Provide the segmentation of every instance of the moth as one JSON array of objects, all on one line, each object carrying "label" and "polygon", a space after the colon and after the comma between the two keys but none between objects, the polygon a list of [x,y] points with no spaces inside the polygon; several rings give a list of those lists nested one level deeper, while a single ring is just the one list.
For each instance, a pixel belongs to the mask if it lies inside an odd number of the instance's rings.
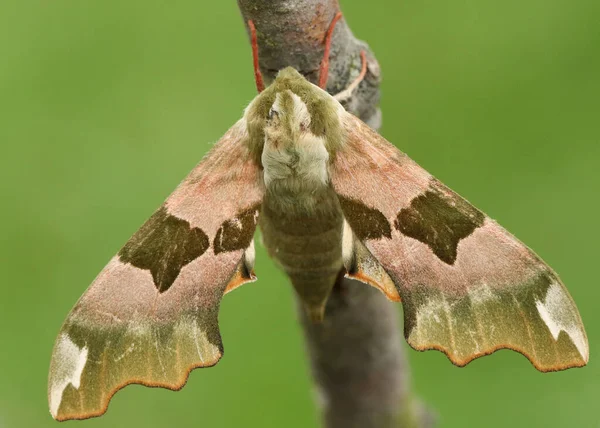
[{"label": "moth", "polygon": [[[243,118],[233,125],[164,203],[111,260],[72,309],[58,335],[51,360],[48,393],[51,415],[58,420],[82,419],[103,414],[116,391],[131,383],[180,390],[192,369],[216,364],[224,352],[217,322],[220,301],[225,294],[256,279],[253,268],[255,259],[253,235],[259,226],[266,249],[288,275],[307,312],[315,322],[323,319],[327,299],[334,285],[344,277],[352,278],[379,289],[392,301],[403,303],[405,340],[416,350],[438,349],[459,367],[504,347],[523,353],[539,371],[553,371],[586,365],[589,353],[586,334],[577,307],[556,274],[531,250],[471,204],[448,188],[355,116],[345,111],[339,100],[325,91],[329,46],[337,15],[328,33],[319,87],[309,82],[293,68],[282,69],[269,87],[265,88],[258,67],[256,32],[250,21],[258,95],[246,108]],[[367,70],[364,52],[362,73],[349,90],[357,86]]]}]

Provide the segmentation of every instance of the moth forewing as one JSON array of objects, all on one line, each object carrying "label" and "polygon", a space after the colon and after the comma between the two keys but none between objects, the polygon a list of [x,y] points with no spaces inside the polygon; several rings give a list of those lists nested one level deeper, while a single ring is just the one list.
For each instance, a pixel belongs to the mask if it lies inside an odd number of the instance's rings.
[{"label": "moth forewing", "polygon": [[484,214],[441,183],[361,121],[347,113],[342,121],[346,136],[345,143],[337,153],[331,169],[331,180],[340,200],[345,219],[357,236],[390,276],[397,288],[403,303],[405,318],[405,335],[410,345],[417,350],[437,349],[447,354],[452,362],[461,366],[476,358],[503,348],[513,349],[523,354],[541,371],[551,371],[586,365],[589,355],[587,337],[578,311],[568,292],[555,273],[533,252]]},{"label": "moth forewing", "polygon": [[245,120],[241,120],[231,128],[158,210],[133,236],[98,276],[70,313],[61,330],[55,345],[50,367],[48,394],[51,415],[58,420],[86,418],[103,414],[112,395],[121,388],[132,383],[178,389],[184,385],[192,368],[214,365],[220,359],[223,349],[217,321],[220,300],[224,293],[253,280],[254,249],[252,240],[263,195],[263,186],[259,167],[250,155],[249,141]]}]

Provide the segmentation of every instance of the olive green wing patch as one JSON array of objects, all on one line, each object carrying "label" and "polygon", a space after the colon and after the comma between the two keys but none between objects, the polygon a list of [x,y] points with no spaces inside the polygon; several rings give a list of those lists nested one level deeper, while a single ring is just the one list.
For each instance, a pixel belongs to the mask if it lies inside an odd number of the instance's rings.
[{"label": "olive green wing patch", "polygon": [[254,252],[252,237],[255,230],[263,192],[258,168],[247,152],[245,123],[241,120],[221,139],[207,156],[180,185],[164,204],[132,237],[103,270],[76,304],[60,330],[54,349],[50,366],[48,396],[51,414],[58,420],[83,419],[104,414],[112,396],[124,386],[134,383],[177,390],[184,386],[191,369],[215,365],[222,355],[223,349],[218,326],[218,314],[221,298],[227,292],[255,279],[253,270]]},{"label": "olive green wing patch", "polygon": [[[184,385],[191,370],[196,367],[215,365],[223,353],[217,318],[219,303],[224,290],[222,285],[212,288],[209,283],[194,287],[180,279],[165,293],[158,295],[151,273],[122,262],[116,256],[101,273],[92,286],[76,305],[60,331],[54,350],[51,363],[48,394],[51,414],[58,420],[87,418],[104,413],[111,397],[117,390],[132,383],[178,389]],[[190,275],[201,270],[199,261],[194,269],[184,269],[183,275]],[[226,283],[227,279],[219,278]]]},{"label": "olive green wing patch", "polygon": [[[217,321],[220,300],[229,283],[235,281],[239,284],[241,272],[248,272],[247,265],[237,270],[234,253],[216,262],[232,266],[233,275],[228,274],[228,269],[215,269],[213,257],[203,256],[183,269],[180,276],[169,290],[161,294],[156,289],[151,273],[120,261],[118,257],[113,258],[72,311],[62,327],[57,339],[51,360],[48,395],[51,414],[58,420],[83,419],[104,414],[111,396],[124,386],[134,383],[177,390],[184,386],[191,369],[215,365],[222,355],[223,349]],[[254,276],[244,276],[243,282],[254,281]]]},{"label": "olive green wing patch", "polygon": [[417,350],[437,349],[445,353],[454,364],[462,367],[475,358],[486,355],[503,348],[515,350],[526,356],[539,371],[555,371],[587,364],[589,353],[587,339],[576,307],[567,291],[551,271],[540,271],[538,275],[504,287],[485,285],[467,288],[466,295],[445,292],[437,287],[417,286],[402,290],[405,318],[405,335],[410,345]]},{"label": "olive green wing patch", "polygon": [[512,349],[525,355],[540,371],[551,371],[586,365],[589,355],[588,341],[577,307],[556,274],[537,255],[496,223],[433,177],[362,122],[348,114],[344,119],[346,143],[335,155],[331,171],[331,178],[347,222],[354,233],[395,284],[404,307],[405,336],[409,344],[417,350],[437,349],[445,353],[454,364],[462,366],[474,359],[502,348]]}]

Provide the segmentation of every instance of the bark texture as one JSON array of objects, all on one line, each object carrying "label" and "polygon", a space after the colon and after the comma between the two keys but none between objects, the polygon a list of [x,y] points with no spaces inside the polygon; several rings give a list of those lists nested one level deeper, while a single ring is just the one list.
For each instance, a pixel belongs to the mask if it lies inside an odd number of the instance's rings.
[{"label": "bark texture", "polygon": [[[260,67],[267,85],[273,80],[279,70],[291,65],[316,85],[319,75],[319,66],[323,56],[325,34],[334,16],[340,8],[337,0],[237,0],[246,26],[248,20],[252,20],[256,27],[258,39]],[[343,17],[336,25],[332,41],[327,91],[335,95],[343,90],[359,75],[361,67],[360,51],[364,49],[367,53],[368,71],[366,77],[345,105],[346,109],[359,117],[374,128],[378,129],[381,123],[378,105],[380,76],[379,65],[366,44],[354,37]]]},{"label": "bark texture", "polygon": [[[340,286],[335,287],[327,306],[323,324],[313,324],[306,316],[300,303],[298,309],[304,330],[324,426],[328,428],[370,428],[429,427],[434,425],[434,418],[418,401],[410,389],[409,368],[404,354],[398,309],[377,290],[365,284],[345,279]],[[323,56],[325,35],[331,21],[340,8],[338,0],[237,0],[245,23],[252,19],[257,29],[260,66],[267,85],[274,79],[278,70],[291,65],[315,84],[318,80],[320,62]],[[379,96],[380,68],[373,54],[365,43],[355,38],[345,20],[341,19],[337,24],[333,34],[327,90],[333,94],[341,92],[358,76],[361,68],[360,50],[367,51],[367,76],[345,103],[345,108],[377,130],[381,124],[381,115],[378,106]]]}]

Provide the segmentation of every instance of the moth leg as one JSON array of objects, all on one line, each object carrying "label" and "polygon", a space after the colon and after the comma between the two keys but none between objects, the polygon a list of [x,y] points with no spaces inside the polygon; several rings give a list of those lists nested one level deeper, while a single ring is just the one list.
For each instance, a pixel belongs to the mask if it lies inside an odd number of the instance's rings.
[{"label": "moth leg", "polygon": [[336,24],[342,16],[342,12],[338,11],[331,22],[326,34],[325,41],[325,48],[323,58],[320,65],[319,78],[319,88],[326,89],[327,82],[328,78],[329,62],[329,58],[332,39],[333,32]]},{"label": "moth leg", "polygon": [[250,30],[251,36],[251,42],[253,58],[253,65],[256,85],[258,93],[261,93],[265,88],[265,87],[261,71],[259,66],[258,47],[257,37],[256,30],[255,26],[252,20],[248,20],[248,26]]},{"label": "moth leg", "polygon": [[366,74],[367,70],[367,65],[366,54],[365,50],[361,50],[360,54],[362,63],[361,70],[359,74],[355,80],[344,90],[333,96],[340,103],[346,100],[351,96],[353,92],[363,80]]}]

